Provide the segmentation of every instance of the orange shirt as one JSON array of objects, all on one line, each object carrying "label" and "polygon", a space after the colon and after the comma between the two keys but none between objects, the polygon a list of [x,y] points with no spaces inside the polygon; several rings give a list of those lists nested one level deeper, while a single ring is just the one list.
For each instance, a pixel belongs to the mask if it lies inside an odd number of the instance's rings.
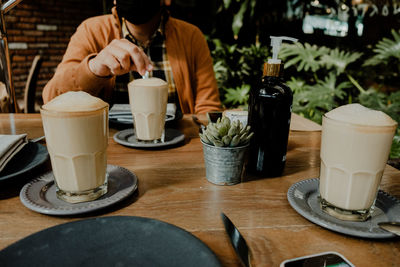
[{"label": "orange shirt", "polygon": [[[214,110],[221,110],[221,105],[211,57],[206,40],[200,30],[194,25],[170,17],[165,25],[166,47],[181,107],[183,113],[203,113]],[[65,92],[83,90],[95,96],[99,96],[106,101],[110,101],[115,84],[115,77],[107,78],[95,76],[90,70],[88,64],[89,59],[93,57],[109,44],[112,40],[121,38],[121,26],[114,7],[111,15],[99,16],[87,19],[79,26],[70,41],[62,61],[58,66],[55,74],[45,87],[43,91],[43,97],[44,103]]]}]

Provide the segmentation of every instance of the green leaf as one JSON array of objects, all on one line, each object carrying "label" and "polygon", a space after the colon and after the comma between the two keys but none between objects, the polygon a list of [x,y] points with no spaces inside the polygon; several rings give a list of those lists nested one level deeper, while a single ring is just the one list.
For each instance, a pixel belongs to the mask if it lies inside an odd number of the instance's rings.
[{"label": "green leaf", "polygon": [[400,91],[394,92],[388,95],[382,92],[380,92],[372,88],[359,95],[359,100],[360,104],[372,109],[377,110],[384,112],[400,124]]},{"label": "green leaf", "polygon": [[256,7],[257,0],[250,0],[250,9],[251,7],[250,12],[250,18],[253,18],[255,10],[255,5]]},{"label": "green leaf", "polygon": [[230,0],[223,0],[225,10],[226,9],[228,9],[231,4],[232,1]]},{"label": "green leaf", "polygon": [[332,73],[328,73],[330,74],[323,80],[318,81],[315,85],[310,85],[306,84],[301,86],[303,87],[294,94],[293,105],[293,110],[294,112],[302,115],[307,118],[311,119],[316,122],[321,123],[322,119],[322,115],[326,112],[331,110],[339,105],[336,99],[344,99],[346,94],[345,89],[351,88],[352,84],[348,82],[342,82],[337,85],[336,75]]},{"label": "green leaf", "polygon": [[[364,92],[359,95],[359,100],[360,104],[372,109],[377,110],[384,112],[400,124],[400,91],[394,92],[388,95],[382,92],[380,92],[372,88]],[[390,158],[400,158],[400,127],[399,127],[393,141],[390,154]]]},{"label": "green leaf", "polygon": [[300,71],[304,70],[305,71],[312,70],[310,71],[314,72],[321,68],[323,65],[320,59],[324,54],[328,53],[330,49],[324,46],[320,47],[315,45],[311,45],[307,43],[303,46],[303,44],[298,42],[294,44],[283,44],[280,51],[279,56],[285,63],[285,69],[293,65],[297,65],[297,70]]},{"label": "green leaf", "polygon": [[390,153],[390,157],[391,159],[395,159],[400,158],[400,131],[398,128],[397,135],[395,135],[393,140]]},{"label": "green leaf", "polygon": [[247,104],[249,96],[250,89],[250,85],[244,84],[240,87],[232,88],[227,89],[226,91],[224,104],[242,105]]},{"label": "green leaf", "polygon": [[299,78],[291,77],[291,80],[286,83],[293,92],[294,93],[300,93],[300,92],[305,90],[305,85],[306,85],[305,81]]},{"label": "green leaf", "polygon": [[236,90],[234,89],[242,84],[246,84],[250,86],[255,86],[260,81],[262,74],[262,67],[268,56],[270,47],[258,44],[254,44],[247,46],[230,45],[222,42],[218,39],[211,39],[210,41],[214,44],[215,48],[210,51],[213,58],[214,65],[213,66],[215,75],[220,91],[221,100],[225,107],[232,108],[237,108],[239,107],[247,109],[247,97],[243,100],[237,101],[235,103],[241,103],[233,105],[231,99],[225,100],[225,95],[228,89]]},{"label": "green leaf", "polygon": [[246,11],[248,7],[248,4],[249,0],[247,0],[242,3],[240,8],[238,12],[234,15],[232,24],[232,28],[234,36],[237,36],[240,30],[243,25],[243,18]]},{"label": "green leaf", "polygon": [[394,40],[386,38],[384,38],[380,41],[378,43],[373,51],[377,54],[375,55],[366,61],[363,65],[366,66],[373,66],[381,64],[388,64],[390,58],[393,58],[397,60],[400,60],[400,30],[398,33],[394,30],[391,31],[391,32],[393,36]]},{"label": "green leaf", "polygon": [[335,68],[336,70],[336,74],[339,75],[344,72],[346,68],[350,63],[354,62],[361,57],[363,53],[355,52],[349,52],[341,51],[337,48],[331,50],[328,54],[324,54],[321,58],[321,64],[325,66],[326,66],[327,69]]}]

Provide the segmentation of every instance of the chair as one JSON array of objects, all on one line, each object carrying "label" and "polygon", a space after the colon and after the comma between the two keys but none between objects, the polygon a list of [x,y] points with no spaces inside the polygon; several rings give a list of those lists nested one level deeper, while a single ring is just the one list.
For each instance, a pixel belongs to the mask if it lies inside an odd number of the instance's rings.
[{"label": "chair", "polygon": [[6,87],[4,83],[0,81],[0,113],[8,113],[10,110],[9,96],[7,92]]},{"label": "chair", "polygon": [[29,73],[25,87],[24,94],[24,98],[23,107],[24,113],[32,113],[36,112],[35,106],[36,90],[38,77],[41,65],[43,60],[41,56],[40,55],[36,55],[33,60]]}]

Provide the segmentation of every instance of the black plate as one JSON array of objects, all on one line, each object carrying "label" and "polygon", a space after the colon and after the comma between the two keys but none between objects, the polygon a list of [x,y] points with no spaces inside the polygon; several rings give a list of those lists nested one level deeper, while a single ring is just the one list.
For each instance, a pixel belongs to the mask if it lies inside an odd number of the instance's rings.
[{"label": "black plate", "polygon": [[137,188],[138,180],[136,175],[127,169],[119,166],[109,164],[107,167],[108,181],[108,191],[106,194],[95,200],[86,202],[72,204],[59,199],[56,195],[56,186],[54,182],[54,175],[52,171],[46,173],[26,184],[20,191],[20,201],[28,208],[37,212],[49,215],[74,215],[88,213],[108,207],[117,203],[130,196]]},{"label": "black plate", "polygon": [[22,150],[17,153],[0,173],[0,181],[8,180],[15,177],[23,174],[31,170],[45,162],[49,158],[48,152],[46,147],[42,145],[37,143],[30,142],[24,146]]},{"label": "black plate", "polygon": [[183,266],[210,266],[221,266],[216,256],[204,243],[188,232],[173,225],[153,219],[140,217],[112,216],[114,217],[102,217],[72,222],[49,228],[29,236],[0,251],[0,261],[2,266],[100,266],[172,266],[176,267]]},{"label": "black plate", "polygon": [[383,191],[379,190],[375,204],[375,209],[371,216],[368,220],[362,222],[341,220],[333,217],[321,210],[319,202],[319,178],[314,178],[301,181],[294,184],[290,187],[287,193],[287,197],[290,204],[298,213],[307,219],[316,224],[327,229],[340,233],[352,236],[365,238],[378,239],[394,238],[396,235],[390,232],[384,230],[379,227],[377,223],[384,221],[400,221],[400,201],[394,197]]},{"label": "black plate", "polygon": [[176,129],[166,128],[165,131],[165,138],[164,142],[156,143],[145,143],[137,140],[134,129],[126,129],[116,133],[113,137],[114,141],[122,145],[135,148],[161,148],[168,147],[182,143],[186,139],[183,133]]}]

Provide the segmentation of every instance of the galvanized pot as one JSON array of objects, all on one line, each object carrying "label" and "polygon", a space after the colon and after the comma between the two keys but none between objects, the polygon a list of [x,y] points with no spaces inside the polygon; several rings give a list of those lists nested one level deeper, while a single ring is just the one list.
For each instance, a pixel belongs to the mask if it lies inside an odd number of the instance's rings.
[{"label": "galvanized pot", "polygon": [[244,172],[244,165],[247,152],[249,145],[242,146],[238,147],[218,147],[207,144],[201,141],[203,145],[203,149],[205,165],[206,169],[206,177],[208,181],[214,184],[221,185],[233,185],[241,182],[242,176]]}]

